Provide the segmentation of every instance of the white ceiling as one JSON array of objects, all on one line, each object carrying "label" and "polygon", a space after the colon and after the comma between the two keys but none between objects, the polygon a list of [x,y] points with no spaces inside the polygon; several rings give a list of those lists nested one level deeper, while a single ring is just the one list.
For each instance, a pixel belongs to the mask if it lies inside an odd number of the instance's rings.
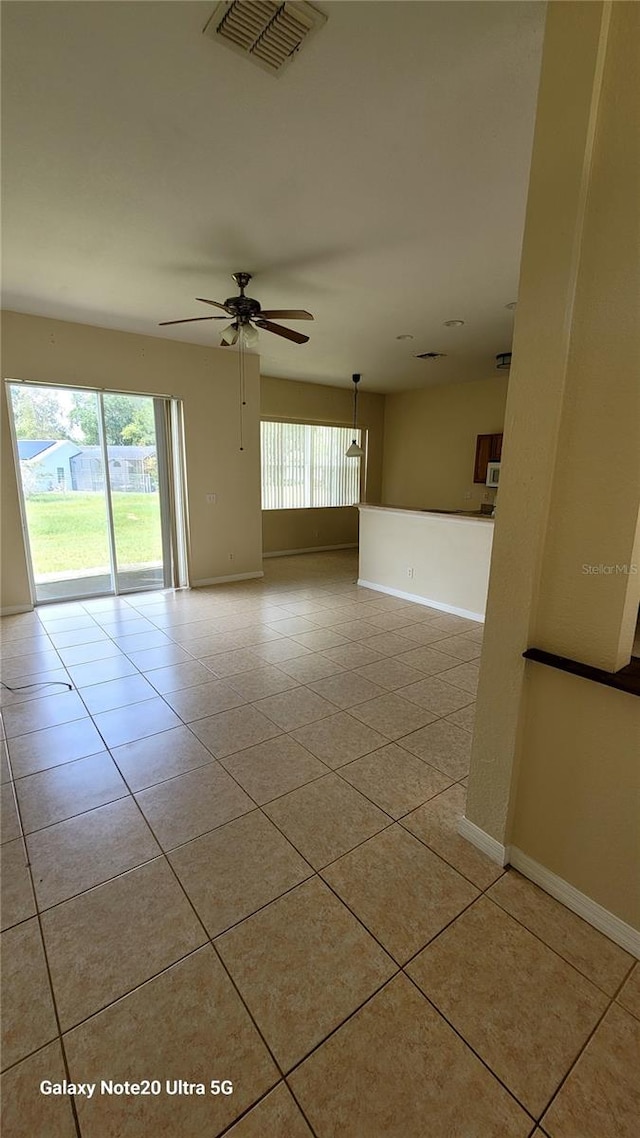
[{"label": "white ceiling", "polygon": [[[208,314],[196,295],[221,300],[237,292],[229,274],[242,269],[256,274],[249,291],[265,308],[302,307],[315,313],[315,323],[293,325],[312,337],[300,347],[262,331],[259,338],[263,374],[349,385],[352,371],[362,372],[364,389],[387,391],[494,375],[493,357],[511,346],[513,314],[504,308],[516,296],[545,7],[538,2],[321,2],[329,21],[277,79],[201,33],[216,2],[3,3],[4,104],[3,303],[4,308],[203,344],[216,344],[224,323],[215,321],[159,330],[157,321]],[[430,364],[412,357],[421,351],[445,351],[447,358]],[[466,320],[463,329],[442,327],[452,317]]]}]

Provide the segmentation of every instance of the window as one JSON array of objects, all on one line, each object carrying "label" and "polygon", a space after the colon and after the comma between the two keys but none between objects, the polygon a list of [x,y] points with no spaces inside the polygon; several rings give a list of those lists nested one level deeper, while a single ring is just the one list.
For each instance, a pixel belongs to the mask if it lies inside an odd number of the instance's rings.
[{"label": "window", "polygon": [[[345,453],[354,438],[354,430],[349,427],[338,427],[286,422],[262,421],[261,426],[262,493],[262,509],[267,510],[321,507],[335,507],[353,505],[360,500],[360,459],[347,457]],[[361,444],[361,431],[357,430],[355,434],[356,441]]]}]

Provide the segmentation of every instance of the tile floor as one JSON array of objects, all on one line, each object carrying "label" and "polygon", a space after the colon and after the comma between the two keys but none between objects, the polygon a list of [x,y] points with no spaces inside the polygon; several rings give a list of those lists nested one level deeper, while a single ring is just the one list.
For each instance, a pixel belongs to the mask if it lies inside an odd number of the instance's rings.
[{"label": "tile floor", "polygon": [[[228,1135],[235,1138],[543,1138],[634,1138],[640,1131],[640,964],[515,872],[504,873],[456,833],[464,807],[482,629],[472,622],[355,586],[356,558],[347,552],[269,560],[264,579],[190,592],[166,592],[52,605],[3,620],[3,680],[11,686],[67,680],[74,690],[44,686],[2,695],[3,1041],[4,1138],[162,1138]],[[162,1080],[160,1095],[45,1097],[39,1081]],[[231,1080],[233,1094],[166,1095],[164,1079],[194,1083]]]}]

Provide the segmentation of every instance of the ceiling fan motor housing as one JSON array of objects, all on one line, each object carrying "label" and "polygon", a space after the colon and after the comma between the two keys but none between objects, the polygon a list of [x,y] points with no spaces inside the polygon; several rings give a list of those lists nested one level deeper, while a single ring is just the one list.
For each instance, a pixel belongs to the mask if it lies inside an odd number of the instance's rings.
[{"label": "ceiling fan motor housing", "polygon": [[244,295],[244,290],[252,278],[252,274],[247,272],[239,272],[232,275],[240,290],[240,295],[235,297],[227,298],[224,303],[225,307],[242,323],[246,323],[255,318],[261,311],[261,305],[256,299],[248,297]]},{"label": "ceiling fan motor housing", "polygon": [[261,306],[259,302],[252,298],[242,295],[243,296],[227,298],[224,303],[225,308],[244,323],[258,316],[261,310]]}]

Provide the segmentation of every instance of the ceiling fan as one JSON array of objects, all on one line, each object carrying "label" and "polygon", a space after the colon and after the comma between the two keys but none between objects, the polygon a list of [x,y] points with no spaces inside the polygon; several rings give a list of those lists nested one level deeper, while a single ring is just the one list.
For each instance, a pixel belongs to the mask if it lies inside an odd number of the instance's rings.
[{"label": "ceiling fan", "polygon": [[231,275],[240,289],[239,296],[228,298],[222,303],[203,298],[195,298],[200,302],[214,306],[224,311],[226,316],[210,316],[160,322],[160,326],[170,325],[207,320],[232,318],[232,322],[224,331],[221,338],[221,346],[233,346],[238,340],[242,330],[245,345],[250,346],[256,343],[258,336],[256,327],[270,332],[299,344],[308,342],[309,337],[272,321],[272,317],[299,320],[314,320],[313,315],[304,310],[263,310],[257,300],[245,295],[245,289],[252,278],[252,274],[247,272],[238,272]]}]

